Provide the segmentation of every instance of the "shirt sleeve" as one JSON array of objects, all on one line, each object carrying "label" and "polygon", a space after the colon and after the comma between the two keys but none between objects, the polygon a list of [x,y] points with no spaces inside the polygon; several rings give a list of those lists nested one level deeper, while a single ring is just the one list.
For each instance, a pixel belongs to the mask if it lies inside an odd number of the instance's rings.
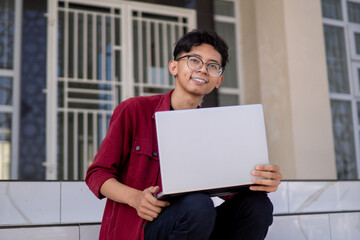
[{"label": "shirt sleeve", "polygon": [[115,110],[111,118],[107,134],[101,144],[98,152],[94,158],[94,161],[88,169],[86,176],[85,181],[91,191],[100,199],[105,197],[100,192],[100,188],[105,181],[111,178],[115,178],[119,180],[122,165],[124,165],[131,148],[131,128],[132,130],[131,121],[131,114],[129,106],[126,102],[122,102]]}]

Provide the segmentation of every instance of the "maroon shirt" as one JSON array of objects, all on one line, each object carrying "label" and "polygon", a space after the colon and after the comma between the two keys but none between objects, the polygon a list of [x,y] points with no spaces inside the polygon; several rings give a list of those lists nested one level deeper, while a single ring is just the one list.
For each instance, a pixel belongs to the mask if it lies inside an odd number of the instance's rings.
[{"label": "maroon shirt", "polygon": [[[122,183],[136,189],[141,190],[151,186],[161,186],[156,130],[154,114],[158,111],[166,111],[170,110],[170,100],[172,91],[164,95],[159,95],[148,97],[144,97],[132,98],[120,103],[113,113],[110,123],[108,132],[100,147],[99,151],[94,158],[94,162],[88,169],[85,181],[93,193],[99,198],[104,198],[100,192],[100,188],[104,182],[110,178],[115,178]],[[102,221],[99,239],[109,240],[113,239],[122,240],[143,239],[144,220],[138,216],[135,209],[125,204],[118,203],[108,199],[105,208]]]}]

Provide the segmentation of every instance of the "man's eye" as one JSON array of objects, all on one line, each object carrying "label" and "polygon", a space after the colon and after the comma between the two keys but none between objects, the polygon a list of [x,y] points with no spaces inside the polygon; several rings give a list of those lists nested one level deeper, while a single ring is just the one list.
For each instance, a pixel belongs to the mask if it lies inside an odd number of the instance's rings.
[{"label": "man's eye", "polygon": [[195,58],[190,58],[190,60],[191,62],[196,64],[200,63],[200,60]]},{"label": "man's eye", "polygon": [[216,70],[219,70],[219,66],[215,64],[210,64],[209,63],[208,68]]}]

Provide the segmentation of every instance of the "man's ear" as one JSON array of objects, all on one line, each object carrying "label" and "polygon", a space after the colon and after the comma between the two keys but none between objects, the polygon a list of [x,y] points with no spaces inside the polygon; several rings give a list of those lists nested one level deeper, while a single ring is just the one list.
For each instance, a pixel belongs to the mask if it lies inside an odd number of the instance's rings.
[{"label": "man's ear", "polygon": [[219,76],[217,82],[216,86],[214,87],[219,88],[223,80],[223,76]]},{"label": "man's ear", "polygon": [[169,63],[169,70],[172,75],[176,77],[177,75],[177,61],[173,60],[172,59]]}]

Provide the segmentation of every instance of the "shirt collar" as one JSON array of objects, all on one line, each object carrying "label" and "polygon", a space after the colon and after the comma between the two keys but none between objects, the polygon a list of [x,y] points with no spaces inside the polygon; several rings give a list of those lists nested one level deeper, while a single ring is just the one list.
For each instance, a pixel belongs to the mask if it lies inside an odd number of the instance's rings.
[{"label": "shirt collar", "polygon": [[174,90],[171,90],[171,91],[163,95],[158,104],[152,117],[153,118],[155,118],[155,112],[164,111],[169,111],[170,109],[171,99],[171,95]]},{"label": "shirt collar", "polygon": [[[171,95],[174,90],[173,88],[171,91],[163,95],[158,104],[152,117],[154,120],[155,118],[155,113],[161,111],[168,111],[170,110],[171,100]],[[200,104],[197,108],[201,108]]]}]

